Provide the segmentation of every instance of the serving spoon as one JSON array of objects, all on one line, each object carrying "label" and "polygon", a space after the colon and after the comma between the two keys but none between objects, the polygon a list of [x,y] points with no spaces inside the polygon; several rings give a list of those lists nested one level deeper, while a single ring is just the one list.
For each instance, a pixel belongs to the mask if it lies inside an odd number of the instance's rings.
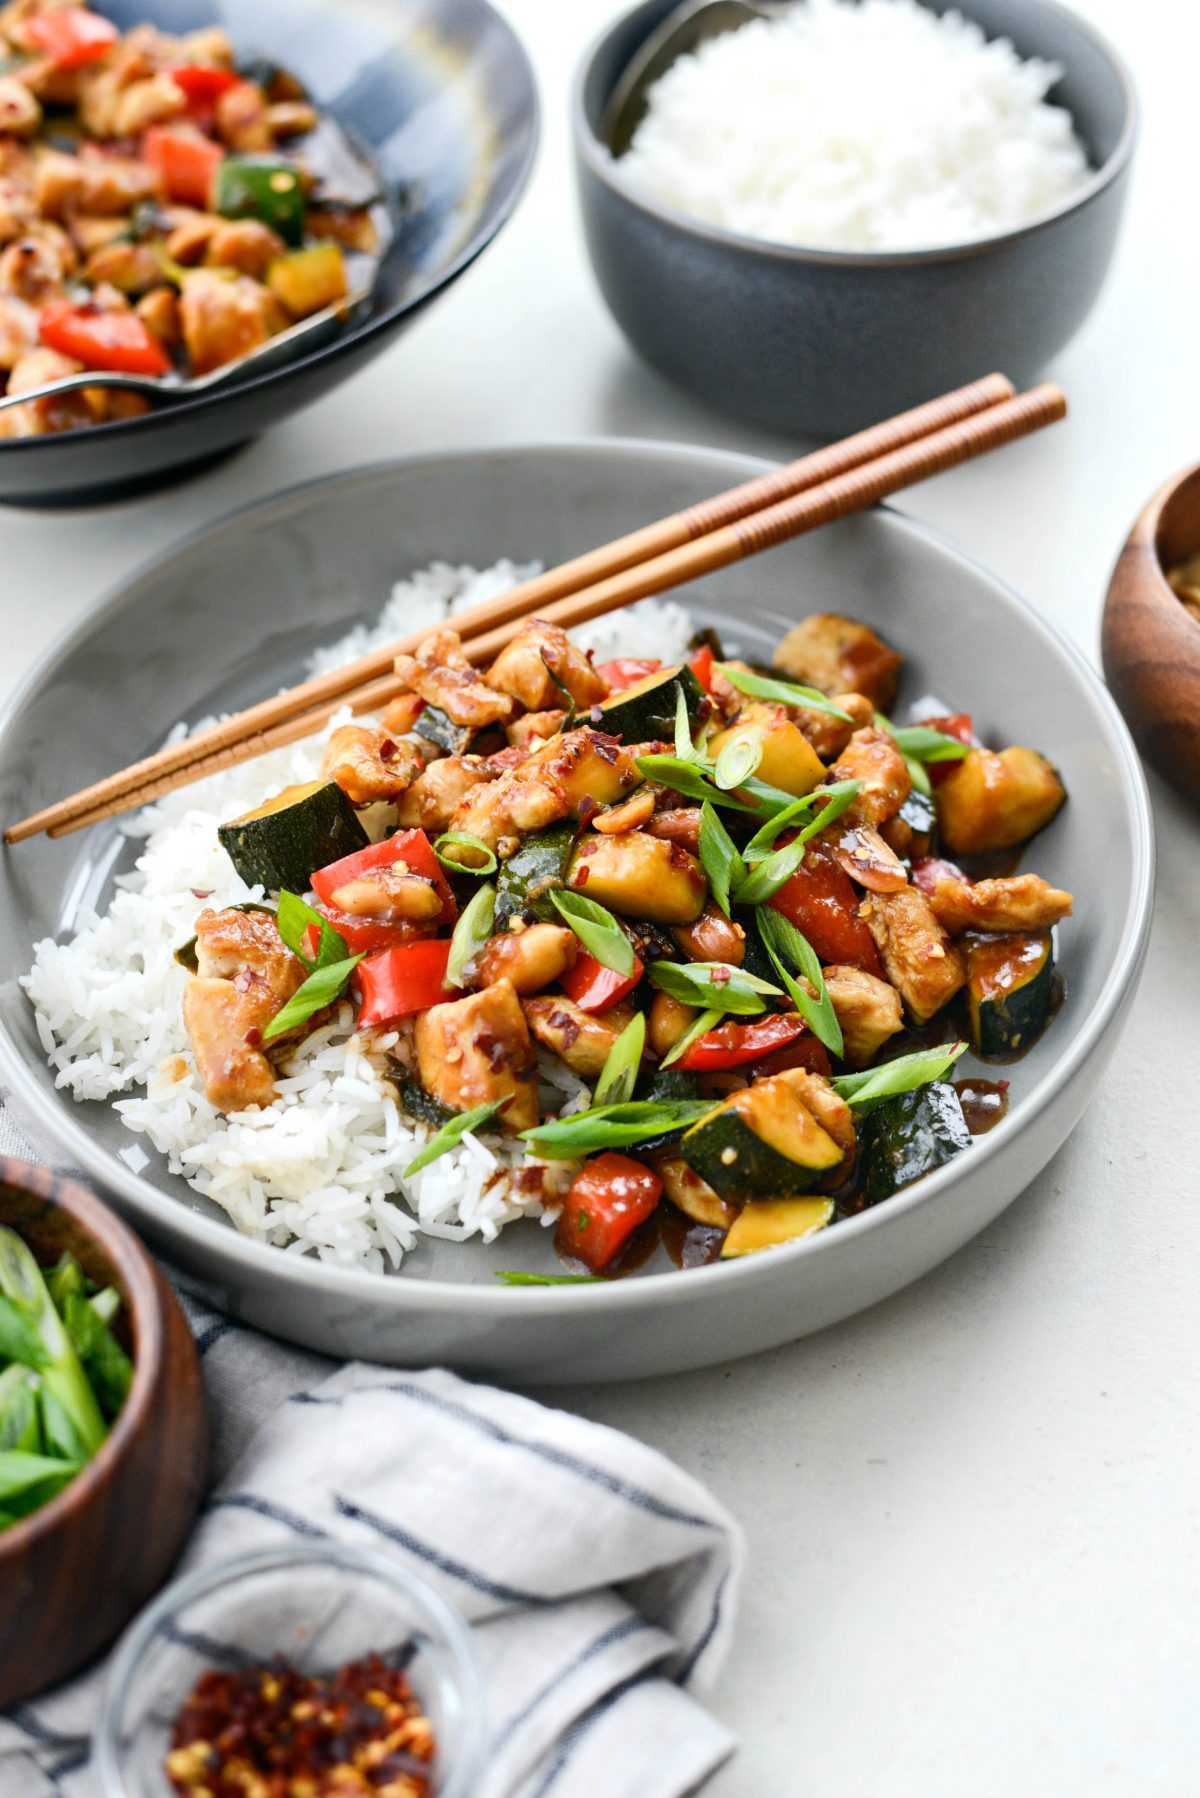
[{"label": "serving spoon", "polygon": [[39,399],[83,389],[110,388],[136,393],[155,402],[176,401],[207,393],[247,373],[266,373],[292,358],[298,344],[313,348],[332,338],[343,323],[370,297],[371,289],[361,289],[283,331],[245,355],[200,376],[189,377],[174,373],[158,376],[110,370],[84,370],[18,393],[0,396],[0,411]]},{"label": "serving spoon", "polygon": [[645,113],[647,91],[678,58],[697,49],[702,43],[756,20],[772,20],[791,10],[792,0],[683,0],[641,44],[618,79],[603,114],[602,135],[613,155],[619,157],[628,149],[633,136]]}]

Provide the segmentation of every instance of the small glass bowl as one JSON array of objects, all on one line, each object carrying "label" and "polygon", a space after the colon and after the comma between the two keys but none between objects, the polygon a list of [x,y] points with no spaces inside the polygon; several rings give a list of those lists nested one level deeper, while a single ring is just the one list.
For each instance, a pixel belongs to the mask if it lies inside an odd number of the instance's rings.
[{"label": "small glass bowl", "polygon": [[104,1798],[173,1798],[164,1767],[174,1721],[201,1674],[208,1669],[232,1670],[282,1657],[302,1673],[327,1675],[372,1652],[406,1669],[414,1693],[432,1723],[437,1747],[431,1786],[438,1798],[470,1798],[480,1776],[486,1742],[486,1710],[482,1675],[465,1622],[432,1588],[383,1555],[334,1543],[306,1542],[232,1559],[184,1577],[165,1589],[132,1625],[117,1647],[107,1681],[94,1743],[94,1758]]}]

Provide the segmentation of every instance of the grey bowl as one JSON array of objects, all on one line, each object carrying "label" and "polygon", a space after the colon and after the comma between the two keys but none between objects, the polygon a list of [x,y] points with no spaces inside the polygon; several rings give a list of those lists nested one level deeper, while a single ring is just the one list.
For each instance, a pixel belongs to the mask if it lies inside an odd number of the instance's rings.
[{"label": "grey bowl", "polygon": [[[1005,585],[917,523],[888,510],[846,521],[708,579],[688,596],[697,616],[749,651],[768,652],[791,621],[815,608],[835,607],[870,619],[908,653],[907,695],[932,692],[975,713],[983,734],[1040,746],[1062,769],[1072,798],[1030,858],[1041,873],[1080,895],[1078,914],[1060,933],[1069,1000],[1045,1037],[1013,1070],[1010,1116],[962,1157],[891,1201],[806,1243],[683,1274],[662,1258],[626,1281],[574,1289],[498,1287],[495,1269],[557,1270],[549,1234],[531,1221],[509,1228],[495,1246],[427,1240],[393,1277],[338,1271],[250,1241],[157,1160],[136,1176],[117,1153],[132,1141],[105,1104],[77,1105],[55,1088],[18,980],[39,937],[65,929],[81,907],[103,903],[130,852],[111,825],[54,842],[42,837],[0,855],[0,1082],[19,1122],[58,1160],[81,1166],[192,1286],[234,1316],[333,1354],[452,1366],[511,1379],[592,1380],[669,1372],[726,1359],[791,1339],[853,1314],[929,1270],[991,1221],[1036,1175],[1076,1123],[1110,1055],[1135,989],[1146,943],[1152,894],[1152,825],[1138,760],[1112,701],[1080,656]],[[749,458],[643,443],[603,443],[482,452],[393,463],[307,486],[230,517],[137,573],[82,620],[30,675],[0,718],[0,808],[11,819],[148,751],[176,720],[243,705],[300,674],[304,652],[378,610],[397,576],[439,558],[487,565],[501,555],[557,561],[761,471]]]},{"label": "grey bowl", "polygon": [[[1008,36],[1021,54],[1056,60],[1066,72],[1051,98],[1072,112],[1095,171],[1076,198],[1028,227],[961,246],[922,252],[834,252],[774,245],[703,224],[637,194],[599,136],[606,102],[632,53],[669,12],[675,0],[644,0],[609,26],[588,51],[576,80],[572,105],[576,166],[586,237],[594,271],[611,313],[635,349],[657,369],[714,406],[786,434],[845,434],[998,368],[1022,386],[1031,381],[1078,330],[1096,300],[1112,257],[1124,204],[1138,118],[1132,81],[1116,53],[1087,22],[1048,0],[952,0],[993,38]],[[951,0],[926,0],[937,13],[951,9]]]}]

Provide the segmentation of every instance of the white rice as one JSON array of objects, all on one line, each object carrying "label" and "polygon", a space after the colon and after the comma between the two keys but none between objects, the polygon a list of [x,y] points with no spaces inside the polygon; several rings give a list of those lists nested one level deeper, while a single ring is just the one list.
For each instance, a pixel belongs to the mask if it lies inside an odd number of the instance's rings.
[{"label": "white rice", "polygon": [[[217,827],[283,787],[316,775],[324,737],[277,751],[182,789],[123,822],[127,835],[145,840],[134,872],[123,877],[105,915],[82,915],[69,942],[40,941],[24,986],[35,1008],[37,1029],[59,1085],[79,1100],[116,1100],[114,1108],[136,1139],[121,1154],[136,1173],[150,1164],[143,1141],[165,1158],[168,1168],[221,1207],[246,1235],[343,1266],[379,1271],[397,1266],[421,1235],[492,1241],[505,1224],[525,1214],[551,1221],[574,1164],[547,1164],[541,1182],[511,1178],[526,1162],[523,1145],[469,1137],[403,1186],[398,1176],[429,1136],[400,1110],[387,1051],[395,1036],[356,1032],[348,1001],[284,1061],[273,1106],[222,1116],[208,1101],[193,1065],[180,1007],[186,976],[173,951],[192,935],[199,910],[262,896],[239,879],[217,839]],[[533,571],[505,561],[484,572],[438,564],[396,585],[376,627],[359,627],[312,658],[311,672],[323,671],[503,590]],[[680,660],[692,627],[682,606],[646,601],[576,633],[602,660],[616,653]],[[586,1106],[589,1088],[548,1055],[541,1062],[543,1112],[559,1114]]]},{"label": "white rice", "polygon": [[775,19],[751,22],[679,58],[650,90],[648,111],[619,167],[646,195],[705,222],[775,243],[834,249],[909,250],[963,243],[1020,226],[1065,201],[1087,178],[1087,159],[1068,112],[1045,101],[1063,70],[1041,59],[1022,60],[1007,39],[988,42],[980,28],[954,11],[938,16],[913,0],[804,0]]}]

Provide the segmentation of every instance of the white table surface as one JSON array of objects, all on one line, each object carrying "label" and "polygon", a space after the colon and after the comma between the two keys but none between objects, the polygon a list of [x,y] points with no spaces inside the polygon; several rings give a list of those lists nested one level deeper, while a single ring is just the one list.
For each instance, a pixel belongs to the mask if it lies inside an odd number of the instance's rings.
[{"label": "white table surface", "polygon": [[[1196,819],[1153,782],[1159,837],[1159,910],[1147,973],[1128,1029],[1096,1103],[1049,1169],[995,1226],[944,1267],[867,1316],[780,1351],[686,1378],[549,1395],[662,1447],[713,1487],[744,1524],[750,1560],[735,1652],[714,1703],[741,1734],[741,1754],[708,1788],[714,1797],[809,1798],[1190,1798],[1200,1790],[1198,1444],[1195,1415],[1200,1229],[1200,1103],[1197,1099],[1200,925]],[[243,502],[322,473],[400,453],[573,435],[632,434],[790,456],[797,447],[710,413],[636,362],[603,309],[586,264],[574,203],[565,117],[568,76],[581,49],[613,10],[611,0],[506,0],[537,64],[546,122],[536,178],[514,222],[454,291],[368,372],[205,477],[134,504],[62,514],[0,510],[0,575],[5,634],[0,690],[135,563]],[[1200,455],[1195,102],[1200,26],[1183,0],[1078,0],[1126,53],[1146,114],[1129,216],[1113,277],[1087,327],[1050,372],[1069,390],[1072,417],[1050,434],[918,489],[904,503],[1014,582],[1095,658],[1104,585],[1129,522],[1162,478]]]}]

